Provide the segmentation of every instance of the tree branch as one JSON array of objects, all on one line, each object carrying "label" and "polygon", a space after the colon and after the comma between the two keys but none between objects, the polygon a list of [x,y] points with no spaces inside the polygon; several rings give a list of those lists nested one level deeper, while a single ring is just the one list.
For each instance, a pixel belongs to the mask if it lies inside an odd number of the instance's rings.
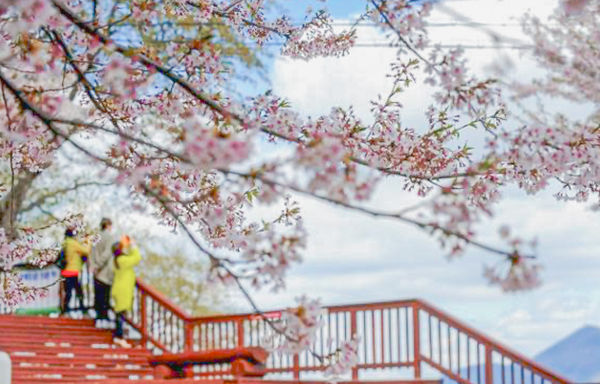
[{"label": "tree branch", "polygon": [[115,185],[112,183],[105,183],[90,181],[92,182],[88,182],[76,183],[70,187],[59,189],[43,195],[34,200],[20,210],[19,213],[28,212],[34,208],[39,207],[43,205],[45,201],[58,195],[65,194],[69,192],[77,190],[77,189],[92,186],[108,186]]},{"label": "tree branch", "polygon": [[[127,57],[133,58],[135,57],[138,61],[162,74],[174,83],[178,85],[203,104],[226,119],[230,118],[234,120],[243,127],[249,127],[250,124],[246,122],[244,118],[235,113],[228,111],[210,98],[209,96],[194,88],[190,83],[176,75],[171,70],[152,60],[146,56],[140,53],[134,54],[129,50],[120,46],[110,39],[88,25],[82,21],[74,14],[62,4],[56,0],[52,0],[54,5],[59,11],[64,16],[80,29],[88,34],[97,38],[104,44],[113,46],[116,51]],[[370,164],[366,161],[354,157],[350,157],[351,161],[356,163],[382,172],[387,174],[416,179],[435,179],[436,177],[427,177],[415,175],[409,175],[382,167],[377,167]],[[280,139],[298,144],[303,142],[301,140],[285,135],[264,127],[257,127],[261,132]],[[439,177],[441,178],[450,178],[461,177],[472,174],[458,174],[456,175],[445,175]]]},{"label": "tree branch", "polygon": [[[314,193],[293,185],[283,183],[263,176],[258,173],[254,173],[250,174],[226,169],[219,169],[220,172],[251,180],[256,179],[266,184],[290,190],[298,193],[307,196],[336,205],[371,216],[381,218],[388,218],[397,220],[417,227],[421,229],[426,229],[437,230],[448,236],[454,237],[464,241],[470,245],[483,250],[506,257],[514,257],[514,251],[508,251],[490,246],[475,240],[464,234],[450,230],[439,225],[439,224],[416,220],[405,216],[404,212],[396,213],[386,212],[359,206]],[[535,258],[535,256],[523,256],[527,258]]]}]

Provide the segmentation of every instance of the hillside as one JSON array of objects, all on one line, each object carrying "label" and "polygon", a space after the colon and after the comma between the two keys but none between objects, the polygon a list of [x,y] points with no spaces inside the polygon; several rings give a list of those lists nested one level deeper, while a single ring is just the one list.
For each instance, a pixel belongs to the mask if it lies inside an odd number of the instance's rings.
[{"label": "hillside", "polygon": [[536,361],[576,382],[591,382],[600,380],[600,328],[592,326],[587,326],[579,329],[553,345],[535,357]]}]

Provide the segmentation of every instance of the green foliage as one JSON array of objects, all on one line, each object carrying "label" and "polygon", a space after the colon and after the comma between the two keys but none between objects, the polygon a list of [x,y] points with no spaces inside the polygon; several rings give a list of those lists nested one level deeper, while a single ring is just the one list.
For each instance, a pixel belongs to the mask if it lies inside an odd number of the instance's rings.
[{"label": "green foliage", "polygon": [[207,266],[205,262],[198,260],[193,260],[180,250],[175,250],[170,254],[162,254],[141,246],[143,258],[138,273],[141,278],[191,314],[196,315],[207,315],[219,313],[219,308],[223,308],[227,304],[228,295],[226,291],[217,289],[215,285],[207,285],[205,281]]}]

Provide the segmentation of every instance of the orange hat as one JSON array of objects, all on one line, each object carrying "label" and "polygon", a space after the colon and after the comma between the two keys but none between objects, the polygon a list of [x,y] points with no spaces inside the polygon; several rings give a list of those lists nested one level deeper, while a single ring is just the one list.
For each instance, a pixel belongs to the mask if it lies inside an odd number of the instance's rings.
[{"label": "orange hat", "polygon": [[122,235],[120,240],[121,248],[124,249],[130,246],[131,244],[131,240],[129,236],[127,235]]}]

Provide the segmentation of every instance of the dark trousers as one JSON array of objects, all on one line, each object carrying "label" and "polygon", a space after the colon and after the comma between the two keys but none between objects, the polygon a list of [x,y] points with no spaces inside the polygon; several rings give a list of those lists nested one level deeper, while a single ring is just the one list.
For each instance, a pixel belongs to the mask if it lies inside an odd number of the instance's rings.
[{"label": "dark trousers", "polygon": [[123,327],[124,317],[126,312],[122,310],[122,312],[115,313],[116,317],[116,327],[114,332],[113,335],[115,338],[123,338]]},{"label": "dark trousers", "polygon": [[104,283],[94,278],[95,300],[94,305],[97,319],[108,319],[108,315],[110,295],[110,285]]},{"label": "dark trousers", "polygon": [[62,309],[63,313],[73,309],[78,309],[76,308],[69,308],[70,303],[72,295],[72,291],[75,290],[77,298],[79,302],[79,309],[84,310],[83,292],[81,284],[80,284],[78,276],[74,276],[72,277],[66,277],[64,281],[65,293],[65,299],[63,303],[63,307]]}]

